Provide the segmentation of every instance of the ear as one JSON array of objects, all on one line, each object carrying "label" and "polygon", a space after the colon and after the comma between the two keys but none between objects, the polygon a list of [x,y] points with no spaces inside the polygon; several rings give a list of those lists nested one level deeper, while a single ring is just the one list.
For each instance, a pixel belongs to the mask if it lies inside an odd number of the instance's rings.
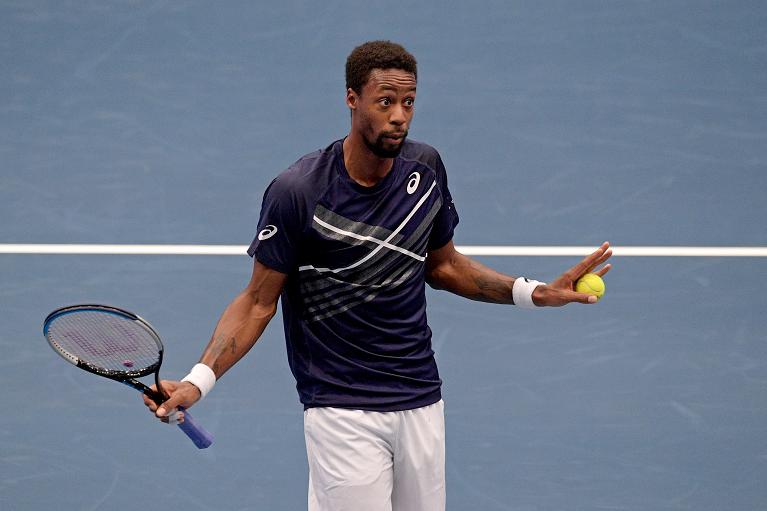
[{"label": "ear", "polygon": [[346,92],[346,104],[352,111],[356,110],[359,100],[359,96],[352,88],[348,88]]}]

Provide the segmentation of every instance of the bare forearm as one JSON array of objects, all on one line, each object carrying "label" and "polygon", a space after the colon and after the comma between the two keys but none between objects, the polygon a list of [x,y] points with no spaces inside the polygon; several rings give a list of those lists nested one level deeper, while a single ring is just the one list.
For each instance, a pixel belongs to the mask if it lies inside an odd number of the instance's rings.
[{"label": "bare forearm", "polygon": [[434,268],[427,272],[427,281],[432,288],[443,289],[458,295],[474,300],[493,303],[509,304],[513,303],[512,298],[513,277],[500,273],[458,252],[454,252],[448,261]]},{"label": "bare forearm", "polygon": [[[281,292],[288,276],[270,268],[255,260],[251,279],[247,286],[227,307],[219,320],[212,337],[199,361],[212,370],[217,380],[250,350],[261,335],[276,311],[276,306]],[[189,408],[202,398],[203,390],[209,391],[215,381],[210,382],[210,371],[195,366],[190,374],[181,382],[164,381],[164,387],[171,390],[168,399],[163,405],[159,406],[146,396],[144,400],[146,406],[165,422],[169,411],[178,406]]]},{"label": "bare forearm", "polygon": [[[442,247],[431,251],[426,258],[426,280],[433,288],[446,290],[471,299],[488,302],[514,304],[512,291],[516,278],[497,272],[458,252],[451,241]],[[527,287],[527,292],[532,288],[529,301],[536,306],[560,306],[575,302],[592,304],[597,302],[597,297],[575,291],[575,282],[584,275],[594,271],[600,278],[610,270],[611,264],[604,264],[612,255],[609,242],[605,242],[595,251],[547,285],[537,283]]]},{"label": "bare forearm", "polygon": [[261,304],[246,290],[235,298],[224,311],[217,325],[210,341],[201,357],[200,362],[210,367],[219,378],[251,349],[261,335],[276,311],[276,303]]}]

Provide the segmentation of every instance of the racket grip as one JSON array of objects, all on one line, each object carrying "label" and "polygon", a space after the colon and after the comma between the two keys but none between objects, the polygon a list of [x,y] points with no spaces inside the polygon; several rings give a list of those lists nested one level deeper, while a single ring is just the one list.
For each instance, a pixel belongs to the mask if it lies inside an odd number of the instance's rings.
[{"label": "racket grip", "polygon": [[177,425],[192,441],[199,449],[204,449],[210,446],[213,442],[213,435],[207,431],[196,423],[192,416],[181,407],[179,407],[179,410],[184,411],[184,421]]}]

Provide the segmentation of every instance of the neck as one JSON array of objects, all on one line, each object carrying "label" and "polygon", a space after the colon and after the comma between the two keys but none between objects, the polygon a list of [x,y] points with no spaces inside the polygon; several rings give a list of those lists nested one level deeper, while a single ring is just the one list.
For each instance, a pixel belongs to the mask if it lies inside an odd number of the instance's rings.
[{"label": "neck", "polygon": [[360,135],[351,131],[343,143],[344,163],[350,177],[356,182],[363,186],[371,187],[375,185],[385,178],[391,169],[393,164],[394,158],[381,158],[372,153],[362,140]]}]

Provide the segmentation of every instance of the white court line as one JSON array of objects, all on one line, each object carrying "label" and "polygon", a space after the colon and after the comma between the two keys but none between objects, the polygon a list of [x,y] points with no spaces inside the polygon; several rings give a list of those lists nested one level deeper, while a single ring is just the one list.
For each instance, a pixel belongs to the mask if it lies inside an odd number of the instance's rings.
[{"label": "white court line", "polygon": [[[43,254],[104,255],[244,255],[247,249],[247,245],[202,245],[96,244],[0,244],[0,254]],[[767,247],[722,247],[660,246],[617,246],[612,248],[614,256],[651,257],[767,257]],[[583,256],[595,250],[597,246],[502,246],[456,246],[461,253],[474,256]]]}]

